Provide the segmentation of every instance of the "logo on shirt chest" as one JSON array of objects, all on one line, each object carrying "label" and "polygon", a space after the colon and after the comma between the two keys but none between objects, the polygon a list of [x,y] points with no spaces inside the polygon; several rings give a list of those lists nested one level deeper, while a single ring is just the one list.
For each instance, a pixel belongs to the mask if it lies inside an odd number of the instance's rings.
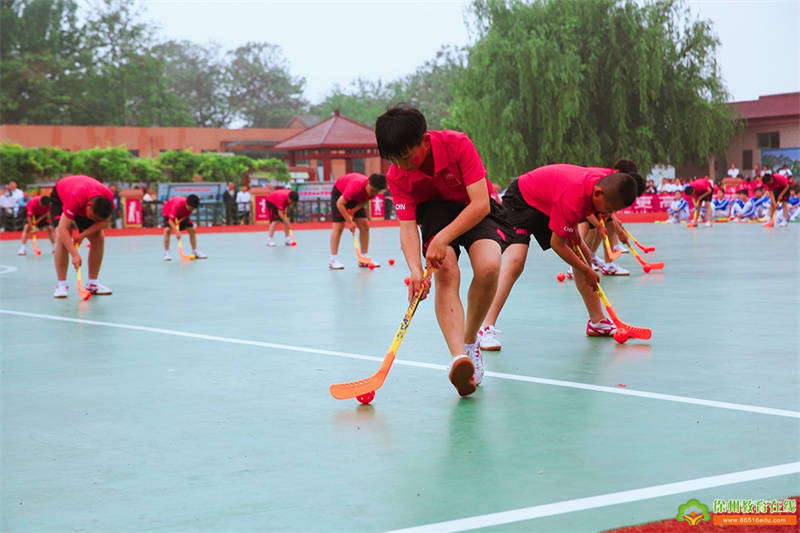
[{"label": "logo on shirt chest", "polygon": [[441,177],[447,186],[452,187],[458,187],[463,185],[463,181],[460,175],[455,174],[449,170]]}]

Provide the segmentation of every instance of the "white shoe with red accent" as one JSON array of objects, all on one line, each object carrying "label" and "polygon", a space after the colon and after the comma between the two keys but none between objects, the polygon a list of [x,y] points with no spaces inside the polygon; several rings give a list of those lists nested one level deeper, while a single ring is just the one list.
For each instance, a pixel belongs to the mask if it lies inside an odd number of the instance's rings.
[{"label": "white shoe with red accent", "polygon": [[54,298],[67,298],[68,296],[68,287],[67,285],[57,284],[57,285],[54,292]]},{"label": "white shoe with red accent", "polygon": [[452,358],[450,362],[448,375],[450,381],[456,389],[461,397],[468,396],[476,391],[477,386],[474,380],[475,367],[468,355],[464,354],[460,354]]},{"label": "white shoe with red accent", "polygon": [[108,287],[96,282],[93,283],[89,284],[88,283],[86,289],[93,295],[112,295],[112,290]]},{"label": "white shoe with red accent", "polygon": [[622,267],[613,262],[611,262],[604,265],[601,269],[602,274],[608,276],[626,276],[630,275],[630,272]]},{"label": "white shoe with red accent", "polygon": [[466,352],[473,364],[474,370],[473,378],[476,385],[480,385],[484,374],[484,366],[481,353],[480,343],[476,342],[475,344],[469,345],[465,344],[464,347]]},{"label": "white shoe with red accent", "polygon": [[618,243],[611,249],[615,252],[619,252],[624,254],[626,253],[630,253],[630,252],[627,247],[623,245]]},{"label": "white shoe with red accent", "polygon": [[595,323],[590,320],[587,322],[586,333],[587,336],[603,336],[608,337],[613,336],[616,331],[616,327],[613,322],[606,318],[604,318],[600,321]]},{"label": "white shoe with red accent", "polygon": [[566,277],[571,280],[574,279],[574,275],[573,270],[571,265],[567,270],[566,273]]},{"label": "white shoe with red accent", "polygon": [[329,269],[332,270],[341,270],[345,268],[343,264],[337,259],[339,258],[332,258],[329,262]]},{"label": "white shoe with red accent", "polygon": [[482,350],[489,351],[498,351],[502,349],[502,345],[497,337],[501,332],[492,325],[488,325],[479,330],[478,335],[479,346]]}]

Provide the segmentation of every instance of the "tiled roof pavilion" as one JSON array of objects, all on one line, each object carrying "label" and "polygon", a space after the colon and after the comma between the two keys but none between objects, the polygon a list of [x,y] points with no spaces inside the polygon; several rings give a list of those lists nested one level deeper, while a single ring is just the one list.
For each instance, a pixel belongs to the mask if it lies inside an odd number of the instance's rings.
[{"label": "tiled roof pavilion", "polygon": [[362,159],[380,157],[374,131],[370,128],[341,115],[336,109],[334,114],[327,119],[275,145],[274,149],[287,151],[289,155],[289,164],[293,167],[298,159],[318,159],[323,161],[324,176],[330,176],[331,160],[344,158],[347,172],[352,172],[352,163],[354,159]]}]

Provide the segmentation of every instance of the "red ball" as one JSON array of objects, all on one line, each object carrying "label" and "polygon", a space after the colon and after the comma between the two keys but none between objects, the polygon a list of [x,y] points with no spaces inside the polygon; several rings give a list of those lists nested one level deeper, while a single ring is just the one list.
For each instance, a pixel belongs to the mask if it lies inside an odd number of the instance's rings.
[{"label": "red ball", "polygon": [[410,285],[410,276],[409,278],[408,276],[404,278],[404,282],[406,286]]},{"label": "red ball", "polygon": [[652,267],[650,265],[646,264],[647,265],[643,265],[643,269],[645,273],[649,273],[650,272]]},{"label": "red ball", "polygon": [[374,270],[376,268],[374,263],[370,262],[368,266],[368,267],[370,270]]},{"label": "red ball", "polygon": [[559,272],[556,277],[559,282],[563,282],[566,278],[566,276],[563,272]]},{"label": "red ball", "polygon": [[396,261],[392,258],[389,258],[388,260],[388,264],[391,266],[393,266],[395,262]]},{"label": "red ball", "polygon": [[294,240],[291,244],[291,246],[297,246],[297,242],[295,241]]},{"label": "red ball", "polygon": [[622,329],[617,329],[614,335],[614,340],[620,344],[624,344],[629,338],[629,335],[627,331]]},{"label": "red ball", "polygon": [[367,405],[371,403],[375,396],[375,393],[376,392],[372,391],[356,397],[357,400],[363,405]]}]

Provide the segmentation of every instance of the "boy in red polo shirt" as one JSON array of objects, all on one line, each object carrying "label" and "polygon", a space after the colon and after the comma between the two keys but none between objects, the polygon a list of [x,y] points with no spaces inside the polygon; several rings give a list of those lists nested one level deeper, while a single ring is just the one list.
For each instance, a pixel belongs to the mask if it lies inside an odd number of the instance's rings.
[{"label": "boy in red polo shirt", "polygon": [[[510,229],[501,216],[500,207],[490,199],[491,186],[480,158],[471,140],[463,133],[445,130],[441,131],[428,130],[425,118],[419,110],[399,104],[382,115],[376,120],[376,136],[381,156],[393,162],[386,177],[400,223],[401,246],[410,271],[409,300],[420,290],[425,297],[429,288],[423,278],[423,267],[420,256],[420,247],[425,258],[426,266],[435,268],[435,312],[451,356],[449,378],[461,397],[472,394],[483,378],[483,363],[477,341],[477,332],[495,293],[502,251],[508,241]],[[459,295],[460,271],[458,266],[459,246],[466,248],[472,265],[473,277],[469,290],[466,315]]]},{"label": "boy in red polo shirt", "polygon": [[287,211],[290,206],[298,201],[299,197],[298,193],[289,189],[279,189],[272,192],[266,197],[267,207],[270,219],[269,234],[267,246],[272,247],[277,246],[273,238],[279,220],[283,221],[285,236],[285,245],[288,246],[292,245],[293,240],[290,234],[291,229],[291,225],[287,215]]},{"label": "boy in red polo shirt", "polygon": [[774,227],[774,216],[777,210],[779,201],[781,203],[784,216],[779,225],[783,227],[788,225],[788,217],[789,209],[788,202],[790,185],[787,177],[779,173],[775,173],[767,175],[762,179],[765,189],[771,200],[771,210],[769,220],[763,225],[770,227]]},{"label": "boy in red polo shirt", "polygon": [[[355,231],[356,226],[359,230],[360,252],[363,256],[368,256],[369,236],[369,223],[364,206],[373,197],[384,192],[386,188],[386,177],[382,174],[373,174],[368,177],[359,173],[348,173],[338,178],[335,182],[331,192],[331,208],[333,223],[333,228],[330,240],[331,257],[329,263],[329,268],[333,270],[344,269],[344,265],[339,262],[337,255],[343,229],[347,227],[350,231]],[[368,267],[369,263],[359,262],[359,267]],[[381,266],[377,262],[373,261],[374,266]]]},{"label": "boy in red polo shirt", "polygon": [[17,255],[27,255],[26,242],[29,234],[34,233],[40,229],[45,229],[53,246],[52,252],[55,253],[55,238],[50,211],[50,206],[51,202],[49,196],[41,196],[37,195],[30,198],[26,204],[26,223],[23,229],[21,241],[21,246]]},{"label": "boy in red polo shirt", "polygon": [[171,257],[169,252],[170,242],[170,236],[176,225],[179,231],[186,231],[189,235],[192,252],[196,259],[207,259],[208,256],[197,250],[196,232],[190,217],[192,213],[199,205],[199,196],[191,194],[186,197],[176,196],[169,199],[163,204],[162,209],[164,231],[163,235],[164,251],[163,261],[171,261]]},{"label": "boy in red polo shirt", "polygon": [[[69,256],[76,270],[83,263],[74,243],[87,238],[91,246],[88,256],[88,276],[86,289],[97,295],[111,295],[111,289],[99,283],[97,279],[102,262],[104,249],[104,235],[103,230],[107,225],[113,209],[113,194],[111,190],[94,178],[83,175],[72,175],[61,179],[57,182],[50,195],[52,217],[58,221],[56,236],[55,265],[57,277],[57,284],[54,294],[54,298],[65,298],[69,295],[66,279]],[[74,241],[72,237],[73,223],[78,229],[79,233]]]},{"label": "boy in red polo shirt", "polygon": [[705,209],[706,219],[705,227],[712,227],[713,212],[714,208],[712,199],[713,189],[713,183],[708,177],[692,180],[684,190],[684,192],[692,197],[695,203],[693,216],[688,225],[696,225],[701,207]]},{"label": "boy in red polo shirt", "polygon": [[[494,325],[515,282],[523,271],[532,234],[543,251],[551,248],[572,268],[577,288],[583,300],[589,315],[586,331],[588,336],[613,336],[616,329],[612,321],[604,316],[602,302],[595,291],[599,278],[591,263],[592,254],[578,232],[578,224],[584,219],[600,213],[609,214],[632,205],[637,196],[636,180],[628,173],[616,172],[612,169],[561,164],[539,167],[521,176],[510,185],[502,198],[507,221],[514,229],[512,242],[504,253],[498,288],[481,331],[481,337],[494,337]],[[587,263],[572,249],[575,244],[579,246]],[[494,350],[501,349],[498,341],[492,344]]]}]

